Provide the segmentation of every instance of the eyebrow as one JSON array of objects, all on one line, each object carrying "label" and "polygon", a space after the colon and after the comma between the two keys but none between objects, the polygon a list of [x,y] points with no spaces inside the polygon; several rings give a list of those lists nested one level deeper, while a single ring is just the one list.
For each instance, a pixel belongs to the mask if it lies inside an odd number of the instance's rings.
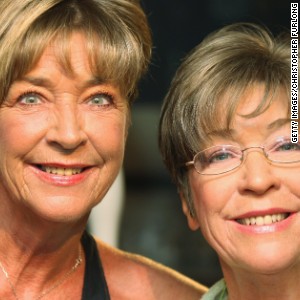
[{"label": "eyebrow", "polygon": [[274,131],[281,127],[282,127],[287,124],[287,123],[291,121],[291,119],[289,118],[280,118],[282,119],[278,119],[274,121],[269,124],[268,123],[267,129],[271,131]]},{"label": "eyebrow", "polygon": [[209,136],[215,137],[219,137],[228,138],[232,139],[235,132],[235,130],[233,129],[227,128],[229,129],[224,129],[214,130],[208,133]]},{"label": "eyebrow", "polygon": [[[20,81],[24,81],[36,86],[48,88],[52,89],[51,88],[54,86],[53,81],[47,78],[40,77],[26,76],[22,78],[21,77]],[[79,88],[84,89],[100,85],[106,84],[108,82],[100,78],[95,76],[81,83]]]}]

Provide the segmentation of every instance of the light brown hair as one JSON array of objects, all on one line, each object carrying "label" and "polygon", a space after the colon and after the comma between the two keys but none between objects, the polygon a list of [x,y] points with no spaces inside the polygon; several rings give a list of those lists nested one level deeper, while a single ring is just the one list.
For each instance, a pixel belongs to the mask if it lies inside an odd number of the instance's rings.
[{"label": "light brown hair", "polygon": [[0,95],[1,104],[5,98],[9,88],[13,81],[21,77],[33,68],[38,61],[46,47],[53,42],[58,42],[60,51],[59,58],[66,69],[71,72],[71,65],[69,59],[70,48],[68,42],[72,33],[76,31],[82,32],[86,37],[91,69],[95,76],[106,82],[117,84],[124,96],[128,98],[130,103],[134,100],[137,94],[137,82],[146,70],[150,59],[152,42],[149,28],[146,17],[140,5],[138,0],[24,0],[20,1],[2,0],[0,4]]},{"label": "light brown hair", "polygon": [[241,96],[245,90],[256,83],[263,83],[265,87],[265,94],[259,106],[251,113],[244,117],[253,117],[265,111],[272,100],[272,96],[278,87],[283,86],[289,96],[290,82],[290,40],[283,35],[275,37],[264,27],[248,23],[239,23],[237,24],[229,25],[211,34],[206,38],[186,57],[176,73],[162,107],[159,131],[159,145],[165,163],[179,189],[185,193],[185,197],[189,199],[188,192],[187,170],[184,163],[191,160],[196,153],[205,148],[209,137],[209,132],[221,129],[220,126],[226,126],[228,130]]}]

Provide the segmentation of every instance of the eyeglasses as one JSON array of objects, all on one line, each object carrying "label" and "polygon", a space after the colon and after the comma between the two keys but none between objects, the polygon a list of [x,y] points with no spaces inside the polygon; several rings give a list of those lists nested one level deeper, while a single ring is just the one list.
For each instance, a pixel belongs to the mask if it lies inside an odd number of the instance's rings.
[{"label": "eyeglasses", "polygon": [[273,163],[286,164],[300,162],[300,143],[292,143],[290,137],[277,137],[276,139],[262,146],[255,146],[242,149],[240,147],[231,145],[216,145],[201,151],[195,155],[192,161],[185,163],[186,167],[193,165],[195,169],[199,174],[206,175],[213,175],[222,174],[233,170],[239,167],[244,160],[245,155],[243,154],[248,150],[261,149],[263,152],[267,160]]}]

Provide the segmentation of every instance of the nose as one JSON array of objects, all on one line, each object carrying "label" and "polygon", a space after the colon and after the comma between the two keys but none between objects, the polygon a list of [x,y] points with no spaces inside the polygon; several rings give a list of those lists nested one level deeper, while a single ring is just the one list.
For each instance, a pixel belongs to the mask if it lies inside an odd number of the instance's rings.
[{"label": "nose", "polygon": [[263,150],[257,147],[252,149],[251,148],[244,153],[244,161],[242,167],[243,176],[239,185],[239,189],[241,193],[253,193],[259,195],[261,195],[272,189],[278,189],[280,184],[280,180],[273,171],[273,167],[274,168],[265,156]]},{"label": "nose", "polygon": [[60,103],[55,109],[51,116],[50,127],[47,133],[47,142],[50,144],[60,148],[64,150],[73,150],[77,148],[86,142],[86,135],[83,129],[83,121],[79,114],[77,104],[70,102],[65,103]]}]

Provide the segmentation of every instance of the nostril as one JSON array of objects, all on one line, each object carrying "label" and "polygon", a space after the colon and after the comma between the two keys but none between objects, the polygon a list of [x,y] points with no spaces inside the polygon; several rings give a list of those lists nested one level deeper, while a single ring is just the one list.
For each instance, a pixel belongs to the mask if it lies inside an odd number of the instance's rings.
[{"label": "nostril", "polygon": [[57,149],[61,148],[63,152],[64,151],[73,151],[85,143],[87,139],[86,136],[83,131],[80,130],[72,131],[66,128],[64,129],[51,129],[47,134],[46,138],[48,143],[55,146]]},{"label": "nostril", "polygon": [[86,135],[84,131],[84,123],[81,112],[80,113],[77,101],[73,98],[65,98],[58,102],[59,104],[49,119],[49,124],[48,131],[46,136],[48,143],[60,145],[60,147],[64,149],[71,150],[76,148],[83,143],[86,139]]}]

